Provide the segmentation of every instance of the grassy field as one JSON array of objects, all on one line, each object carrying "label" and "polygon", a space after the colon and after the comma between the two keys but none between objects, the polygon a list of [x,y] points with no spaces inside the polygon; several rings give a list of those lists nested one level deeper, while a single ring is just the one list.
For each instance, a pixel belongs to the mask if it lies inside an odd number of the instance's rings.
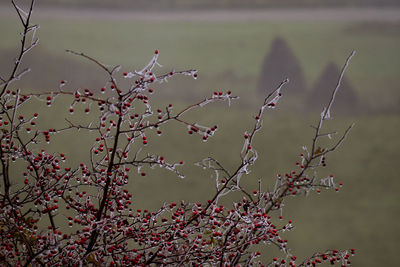
[{"label": "grassy field", "polygon": [[[66,65],[72,60],[84,64],[81,60],[65,54],[63,49],[68,49],[85,52],[108,64],[121,64],[125,70],[138,69],[146,63],[155,49],[159,49],[161,53],[160,62],[168,69],[196,68],[204,79],[200,79],[201,87],[195,91],[202,95],[214,87],[230,86],[240,94],[251,95],[258,79],[261,64],[272,40],[278,36],[285,38],[299,60],[310,88],[314,83],[328,62],[332,61],[341,66],[349,53],[354,49],[358,51],[347,74],[359,97],[369,108],[376,109],[393,108],[398,105],[399,97],[397,79],[400,67],[400,55],[397,51],[400,44],[399,23],[381,24],[351,24],[343,22],[334,24],[325,22],[279,23],[254,22],[250,23],[226,23],[171,22],[109,21],[96,20],[89,22],[82,19],[73,21],[63,20],[55,21],[39,20],[41,44],[38,49],[42,56],[50,61],[55,57],[62,62],[67,58]],[[14,20],[1,18],[0,29],[3,35],[0,49],[12,49],[18,42],[18,29]],[[52,73],[54,79],[64,77],[71,80],[78,77],[68,77],[68,68],[66,73]],[[34,66],[38,73],[43,62],[39,62]],[[210,79],[217,80],[210,84]],[[227,77],[227,72],[232,75]]]},{"label": "grassy field", "polygon": [[[245,8],[280,7],[311,7],[320,6],[324,7],[339,6],[364,6],[368,5],[375,6],[390,5],[395,6],[399,4],[394,0],[326,0],[322,2],[317,0],[282,0],[278,1],[268,0],[249,0],[245,1],[235,0],[224,0],[220,1],[210,0],[195,1],[191,0],[138,0],[134,1],[124,0],[115,0],[111,3],[106,0],[88,0],[84,1],[74,0],[42,0],[40,4],[53,5],[64,7],[72,6],[73,7],[81,7],[81,8],[97,6],[112,8],[128,8],[151,9],[175,9],[222,8]],[[0,2],[6,2],[6,0],[0,0]]]},{"label": "grassy field", "polygon": [[[214,181],[209,174],[192,164],[210,154],[231,168],[238,162],[243,132],[250,127],[260,97],[255,90],[261,63],[269,48],[270,42],[278,35],[286,39],[301,63],[309,88],[330,60],[341,65],[352,49],[358,50],[347,74],[365,108],[363,113],[356,116],[340,117],[329,123],[332,128],[343,131],[349,123],[355,122],[356,126],[344,144],[328,161],[328,168],[320,174],[334,173],[345,186],[337,193],[329,192],[316,196],[294,198],[288,204],[284,216],[294,220],[297,229],[287,236],[294,252],[300,257],[309,255],[316,250],[328,248],[356,248],[357,256],[352,259],[354,266],[394,266],[397,259],[397,248],[400,230],[398,222],[400,197],[397,191],[400,185],[398,173],[400,117],[395,113],[387,113],[396,108],[399,100],[398,79],[400,72],[400,36],[395,24],[352,24],[340,22],[334,24],[309,22],[295,23],[268,23],[262,22],[242,23],[180,22],[102,21],[100,17],[97,21],[78,20],[70,21],[39,20],[41,27],[38,34],[42,43],[36,51],[44,57],[33,66],[39,78],[53,81],[56,87],[60,79],[73,80],[68,65],[65,73],[42,72],[47,60],[79,66],[90,63],[63,53],[63,49],[71,49],[87,53],[108,64],[122,64],[124,70],[138,69],[149,60],[155,48],[161,51],[160,61],[168,71],[174,67],[178,69],[193,68],[199,69],[200,79],[193,81],[185,77],[161,87],[161,97],[154,99],[157,106],[166,98],[178,108],[219,88],[231,89],[242,98],[231,107],[216,105],[188,114],[191,119],[220,126],[217,135],[204,144],[199,137],[187,135],[185,127],[175,124],[166,127],[161,137],[150,137],[149,151],[158,151],[171,161],[184,159],[183,171],[188,178],[181,180],[164,170],[153,170],[144,178],[134,174],[131,186],[136,196],[136,206],[144,208],[155,208],[165,201],[189,200],[194,201],[207,199],[212,193]],[[282,107],[266,115],[262,134],[257,139],[256,148],[260,154],[258,164],[245,182],[248,188],[254,188],[259,177],[266,186],[272,183],[276,173],[291,171],[303,144],[311,143],[312,129],[308,126],[317,120],[319,114],[291,113]],[[72,132],[55,138],[54,144],[68,142],[68,146],[50,145],[49,149],[64,152],[77,163],[85,160],[93,137],[83,132]],[[43,123],[53,128],[63,126],[69,103],[65,104],[66,99],[58,99],[52,108],[44,107],[46,103],[36,104],[27,109],[43,114]],[[13,49],[18,42],[16,20],[0,17],[1,49]],[[82,87],[89,86],[87,72],[83,72],[79,78]],[[77,114],[76,120],[81,120],[84,114]],[[21,83],[26,88],[31,89],[28,84]]]}]

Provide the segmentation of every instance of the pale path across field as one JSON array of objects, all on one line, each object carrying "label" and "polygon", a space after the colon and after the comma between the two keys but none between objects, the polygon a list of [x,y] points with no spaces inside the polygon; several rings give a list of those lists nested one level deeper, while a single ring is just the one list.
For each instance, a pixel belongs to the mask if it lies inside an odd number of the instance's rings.
[{"label": "pale path across field", "polygon": [[[162,21],[224,21],[286,21],[388,21],[393,22],[400,21],[400,8],[335,8],[295,9],[271,9],[253,10],[249,9],[235,10],[212,10],[152,11],[114,10],[97,9],[49,8],[45,7],[35,10],[34,16],[38,18],[77,19],[76,18],[111,20],[127,20]],[[10,15],[14,16],[15,14],[11,7],[5,6],[0,6],[0,16]]]}]

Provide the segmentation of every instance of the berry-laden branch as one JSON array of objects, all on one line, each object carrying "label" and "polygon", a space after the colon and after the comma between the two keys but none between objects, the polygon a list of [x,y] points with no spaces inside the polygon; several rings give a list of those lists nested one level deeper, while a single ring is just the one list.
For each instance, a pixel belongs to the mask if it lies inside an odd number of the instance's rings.
[{"label": "berry-laden branch", "polygon": [[[277,175],[272,189],[265,190],[261,180],[252,192],[240,183],[250,172],[258,157],[254,144],[255,137],[262,128],[265,110],[277,107],[287,78],[267,95],[256,113],[253,126],[243,134],[243,147],[238,153],[238,162],[235,168],[227,168],[218,160],[209,156],[196,164],[210,169],[215,173],[215,191],[205,203],[172,202],[163,204],[156,212],[134,206],[128,182],[134,175],[146,176],[145,168],[159,167],[174,172],[179,178],[185,178],[181,172],[184,161],[170,162],[162,155],[145,153],[145,146],[163,132],[167,123],[176,122],[188,132],[206,141],[213,137],[219,127],[201,125],[185,117],[192,110],[216,102],[229,102],[238,98],[230,92],[213,92],[210,96],[176,111],[171,104],[155,109],[151,97],[158,92],[152,85],[164,82],[178,75],[187,75],[197,79],[196,70],[171,71],[156,75],[160,53],[157,49],[144,69],[120,73],[120,66],[110,67],[86,54],[67,50],[72,54],[80,56],[94,63],[108,75],[107,79],[101,89],[71,89],[65,80],[60,81],[57,89],[41,92],[25,93],[23,89],[11,90],[8,86],[25,72],[17,72],[22,58],[37,42],[33,34],[39,26],[30,26],[33,2],[26,12],[12,1],[24,29],[20,52],[8,79],[1,78],[0,109],[0,156],[1,160],[0,217],[0,264],[6,266],[152,266],[315,266],[325,261],[350,266],[350,257],[355,250],[330,250],[312,255],[298,264],[281,233],[294,230],[292,219],[282,223],[282,213],[287,197],[305,195],[323,188],[339,189],[334,176],[318,177],[315,169],[326,166],[326,157],[343,143],[353,124],[329,147],[321,147],[320,140],[335,134],[322,132],[323,122],[329,119],[332,107],[344,73],[354,52],[347,59],[331,97],[316,126],[310,150],[304,147],[295,168],[283,175]],[[74,167],[64,152],[51,153],[46,150],[46,143],[58,142],[52,137],[60,133],[75,130],[92,132],[95,136],[87,155],[87,160]],[[72,116],[65,119],[65,127],[45,129],[38,119],[42,114],[30,114],[24,106],[37,100],[48,105],[61,105]],[[283,252],[283,258],[273,258],[262,263],[261,252],[254,249],[262,244],[265,248],[278,249]],[[240,193],[240,198],[228,205],[222,205],[220,200],[234,192]],[[120,79],[128,79],[129,86],[121,86]],[[30,31],[33,36],[30,45],[26,44]],[[75,116],[78,110],[84,111],[86,116]],[[55,101],[62,95],[63,101]]]}]

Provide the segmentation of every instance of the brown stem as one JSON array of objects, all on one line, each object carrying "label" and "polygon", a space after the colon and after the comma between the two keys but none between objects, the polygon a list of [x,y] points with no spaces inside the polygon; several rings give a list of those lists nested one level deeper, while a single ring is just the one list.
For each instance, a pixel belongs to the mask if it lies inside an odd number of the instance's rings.
[{"label": "brown stem", "polygon": [[20,51],[18,56],[15,62],[14,67],[8,80],[3,84],[3,88],[0,94],[1,98],[9,85],[14,79],[17,71],[21,63],[21,61],[25,53],[26,53],[25,47],[28,31],[29,33],[30,28],[29,26],[35,0],[32,0],[31,2],[29,11],[27,17],[25,21],[24,20],[21,16],[20,12],[14,1],[12,1],[12,3],[17,11],[17,12],[24,27],[24,30],[22,36]]},{"label": "brown stem", "polygon": [[5,205],[5,201],[8,200],[10,204],[11,202],[11,201],[9,197],[10,184],[9,175],[9,166],[6,161],[2,159],[5,155],[3,150],[1,146],[0,148],[0,157],[2,168],[3,171],[2,171],[4,186],[4,195],[5,193],[2,203],[3,207]]},{"label": "brown stem", "polygon": [[[100,221],[102,217],[104,209],[105,208],[108,197],[107,197],[110,184],[111,184],[111,175],[108,174],[111,173],[111,172],[114,166],[114,161],[118,144],[119,137],[121,132],[120,133],[120,129],[122,122],[122,115],[120,115],[118,120],[116,132],[114,142],[113,148],[110,159],[108,167],[107,172],[108,173],[106,183],[104,188],[103,195],[98,212],[96,217],[96,221]],[[91,234],[89,244],[86,250],[85,256],[86,255],[88,255],[92,250],[96,242],[98,235],[98,230],[94,229]],[[122,114],[122,108],[118,108],[120,109],[120,114]]]}]

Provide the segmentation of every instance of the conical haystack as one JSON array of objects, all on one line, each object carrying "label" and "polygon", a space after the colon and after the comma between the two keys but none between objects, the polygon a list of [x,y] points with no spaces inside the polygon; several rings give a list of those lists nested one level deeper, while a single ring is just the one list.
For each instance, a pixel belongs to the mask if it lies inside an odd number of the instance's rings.
[{"label": "conical haystack", "polygon": [[289,78],[290,82],[285,88],[288,97],[289,96],[304,94],[306,90],[306,85],[304,75],[298,60],[289,46],[285,39],[278,37],[272,43],[268,54],[265,57],[261,69],[260,77],[258,83],[258,91],[264,94],[274,88],[286,78]]},{"label": "conical haystack", "polygon": [[[326,106],[330,99],[333,91],[337,84],[340,74],[340,70],[334,62],[330,62],[326,67],[315,84],[308,97],[307,104],[307,110],[322,110],[323,107]],[[351,110],[355,112],[358,106],[358,100],[355,91],[349,82],[345,75],[342,80],[341,85],[336,95],[334,104],[333,109],[335,113],[346,113]]]}]

